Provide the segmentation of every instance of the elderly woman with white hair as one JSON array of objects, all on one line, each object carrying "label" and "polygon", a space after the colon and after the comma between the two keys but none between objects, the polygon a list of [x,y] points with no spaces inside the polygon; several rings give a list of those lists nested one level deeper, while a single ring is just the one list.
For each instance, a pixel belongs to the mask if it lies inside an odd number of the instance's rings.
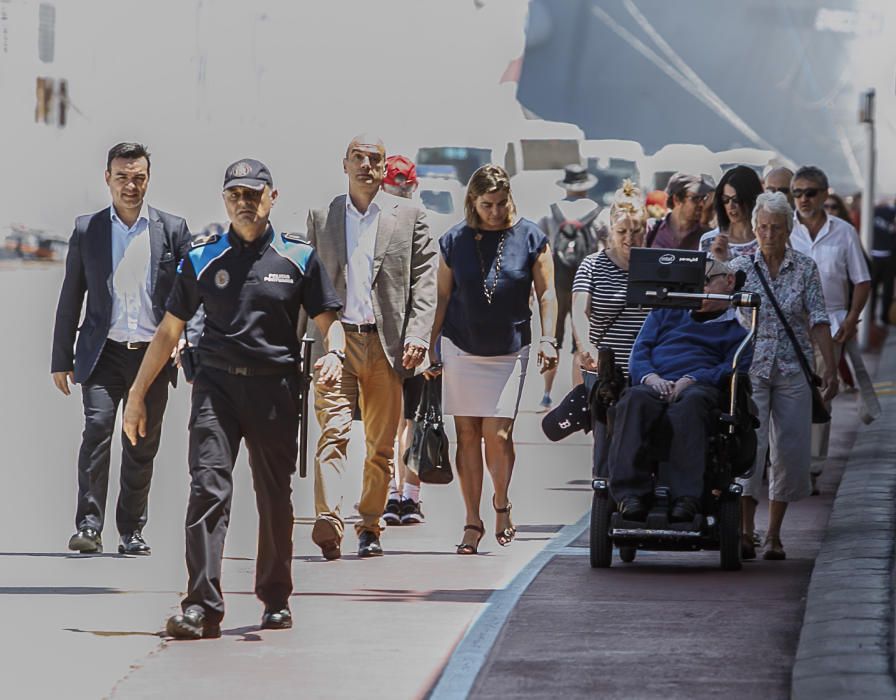
[{"label": "elderly woman with white hair", "polygon": [[[759,242],[759,249],[755,256],[736,258],[728,264],[734,270],[741,270],[747,275],[743,289],[760,295],[759,325],[750,376],[753,384],[753,397],[759,412],[758,448],[752,476],[739,480],[743,487],[743,559],[756,557],[753,540],[755,512],[761,490],[767,448],[771,451],[768,479],[769,521],[763,552],[763,559],[780,560],[785,558],[780,532],[788,504],[811,495],[811,392],[798,355],[802,354],[813,368],[813,340],[818,347],[829,369],[823,378],[822,393],[826,401],[832,399],[837,389],[831,334],[818,269],[813,259],[787,246],[793,223],[793,210],[783,193],[765,193],[759,195],[752,213],[752,225]],[[771,293],[800,348],[795,348],[771,298]]]}]

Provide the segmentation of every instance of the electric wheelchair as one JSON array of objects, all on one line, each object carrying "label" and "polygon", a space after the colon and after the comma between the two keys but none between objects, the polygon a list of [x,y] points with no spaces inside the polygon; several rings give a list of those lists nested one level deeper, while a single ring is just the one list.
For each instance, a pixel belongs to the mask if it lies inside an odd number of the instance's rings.
[{"label": "electric wheelchair", "polygon": [[[747,309],[751,314],[751,325],[733,359],[731,372],[720,391],[721,398],[713,416],[713,426],[706,445],[707,455],[700,512],[689,522],[669,522],[670,493],[668,488],[657,479],[659,463],[663,460],[663,435],[658,435],[649,448],[642,450],[639,458],[646,460],[654,479],[653,502],[645,522],[625,520],[612,499],[606,456],[612,435],[614,405],[622,390],[620,372],[615,368],[611,348],[600,348],[597,371],[589,398],[593,423],[595,454],[592,483],[593,493],[590,526],[590,563],[593,568],[611,567],[615,544],[622,562],[633,562],[638,550],[667,550],[681,551],[718,550],[721,569],[738,571],[741,567],[741,487],[734,479],[748,473],[753,468],[757,444],[755,432],[758,422],[752,400],[749,375],[736,372],[740,356],[755,337],[759,299],[757,294],[738,292],[728,295],[670,291],[669,285],[645,292],[643,288],[631,294],[631,282],[629,295],[649,306],[692,306],[704,298],[727,299],[733,306]],[[740,277],[736,289],[744,282]]]}]

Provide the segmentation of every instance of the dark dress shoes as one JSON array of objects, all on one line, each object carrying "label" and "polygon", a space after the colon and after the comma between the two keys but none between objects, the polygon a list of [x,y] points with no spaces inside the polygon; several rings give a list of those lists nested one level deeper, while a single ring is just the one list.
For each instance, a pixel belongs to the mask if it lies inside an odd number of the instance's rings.
[{"label": "dark dress shoes", "polygon": [[364,558],[383,556],[383,550],[380,543],[379,538],[375,533],[366,530],[361,532],[359,539],[359,543],[358,556]]},{"label": "dark dress shoes", "polygon": [[118,551],[120,554],[141,555],[151,555],[151,549],[144,539],[142,535],[141,531],[137,530],[129,535],[121,535]]},{"label": "dark dress shoes", "polygon": [[673,522],[691,522],[700,511],[700,507],[697,499],[689,496],[683,496],[676,499],[672,507],[669,518]]},{"label": "dark dress shoes", "polygon": [[262,615],[261,629],[288,629],[292,628],[292,618],[291,613],[288,607],[284,607],[276,610],[266,609]]},{"label": "dark dress shoes", "polygon": [[220,623],[208,621],[201,608],[190,607],[184,613],[171,616],[167,621],[166,630],[167,634],[175,639],[190,640],[217,638],[221,636]]},{"label": "dark dress shoes", "polygon": [[68,549],[82,553],[100,553],[103,551],[102,546],[102,540],[99,532],[92,528],[87,527],[81,529],[70,538],[68,545]]},{"label": "dark dress shoes", "polygon": [[622,500],[619,506],[619,510],[625,520],[638,521],[645,521],[648,514],[648,509],[642,498],[637,496],[625,496]]}]

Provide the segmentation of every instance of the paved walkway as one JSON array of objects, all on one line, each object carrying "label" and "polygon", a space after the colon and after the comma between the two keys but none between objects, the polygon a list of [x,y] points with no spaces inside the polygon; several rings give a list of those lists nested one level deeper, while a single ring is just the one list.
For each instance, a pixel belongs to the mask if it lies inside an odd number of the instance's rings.
[{"label": "paved walkway", "polygon": [[[310,542],[311,484],[296,479],[295,629],[287,632],[259,631],[260,605],[252,593],[257,519],[248,468],[243,457],[236,466],[233,514],[223,570],[227,611],[222,639],[188,643],[168,642],[160,634],[167,616],[176,610],[185,581],[182,528],[187,494],[186,447],[187,388],[172,394],[152,490],[147,535],[155,551],[151,557],[81,556],[65,551],[74,508],[75,462],[81,424],[79,396],[61,397],[48,380],[49,336],[61,269],[4,270],[0,282],[5,327],[16,330],[16,343],[7,343],[4,359],[18,371],[6,373],[3,394],[3,521],[12,537],[0,553],[0,614],[10,632],[0,642],[0,667],[18,698],[73,698],[228,697],[250,693],[256,697],[350,698],[374,692],[391,697],[549,697],[701,697],[725,692],[732,697],[786,698],[803,615],[804,597],[842,467],[855,439],[854,396],[836,400],[833,458],[822,482],[823,495],[794,505],[785,525],[786,562],[752,562],[739,573],[721,573],[714,553],[640,553],[635,563],[601,571],[589,569],[583,519],[590,507],[590,439],[579,434],[558,445],[546,445],[537,414],[522,412],[517,426],[518,458],[511,494],[520,535],[510,548],[499,548],[490,534],[483,541],[483,556],[462,558],[452,554],[463,520],[458,486],[424,488],[425,526],[388,529],[383,540],[387,557],[358,561],[349,537],[343,560],[325,563]],[[527,384],[524,406],[535,406],[541,383],[534,373]],[[358,483],[362,444],[355,436],[350,460]],[[115,552],[115,528],[106,528],[106,552]],[[486,506],[482,513],[491,532],[494,520]]]}]

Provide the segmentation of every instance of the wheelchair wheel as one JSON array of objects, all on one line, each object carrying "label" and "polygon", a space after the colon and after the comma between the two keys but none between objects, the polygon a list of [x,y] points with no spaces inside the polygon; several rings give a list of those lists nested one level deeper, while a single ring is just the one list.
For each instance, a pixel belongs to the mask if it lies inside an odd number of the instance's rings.
[{"label": "wheelchair wheel", "polygon": [[636,557],[636,553],[637,549],[634,547],[619,547],[619,556],[622,562],[629,563],[633,562]]},{"label": "wheelchair wheel", "polygon": [[595,491],[593,495],[590,525],[590,562],[592,568],[606,568],[611,565],[612,555],[612,544],[609,534],[611,511],[611,503],[608,493]]},{"label": "wheelchair wheel", "polygon": [[741,505],[739,496],[732,498],[724,498],[719,504],[718,518],[719,516],[720,565],[723,570],[733,571],[740,570],[742,565],[741,556]]}]

